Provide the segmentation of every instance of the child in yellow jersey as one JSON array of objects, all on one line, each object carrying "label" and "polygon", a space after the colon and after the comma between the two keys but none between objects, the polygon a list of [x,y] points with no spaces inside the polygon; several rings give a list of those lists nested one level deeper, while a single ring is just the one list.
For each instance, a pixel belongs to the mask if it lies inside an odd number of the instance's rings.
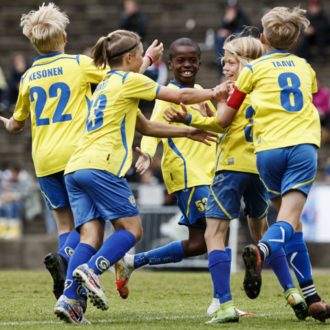
[{"label": "child in yellow jersey", "polygon": [[[188,239],[181,241],[172,242],[159,248],[132,256],[127,254],[121,261],[116,264],[117,276],[117,288],[122,297],[127,298],[127,283],[133,270],[148,264],[152,265],[179,262],[184,258],[200,255],[206,253],[206,248],[204,236],[205,228],[205,208],[209,190],[214,174],[214,166],[216,154],[216,145],[207,146],[191,140],[178,138],[166,138],[142,137],[140,156],[136,164],[137,171],[142,174],[149,168],[151,161],[155,154],[158,145],[161,141],[163,145],[162,169],[163,177],[169,194],[174,194],[182,214],[179,224],[187,226],[189,233]],[[201,62],[201,52],[197,43],[188,38],[179,38],[170,45],[168,66],[174,75],[174,80],[169,83],[168,87],[174,90],[179,90],[186,87],[201,89],[200,85],[195,84],[196,76],[199,70]],[[171,106],[179,107],[179,105],[164,101],[157,100],[150,120],[158,122],[167,122],[164,118],[164,110]],[[215,109],[210,100],[208,103],[215,114]],[[197,112],[187,106],[190,112]],[[219,301],[215,295],[215,300],[219,306]]]},{"label": "child in yellow jersey", "polygon": [[[239,217],[241,199],[243,198],[249,226],[252,238],[256,242],[261,238],[268,225],[266,215],[268,206],[266,190],[258,175],[252,137],[254,111],[248,98],[246,98],[233,121],[227,129],[218,146],[218,155],[216,165],[216,173],[211,188],[211,192],[207,202],[206,216],[207,220],[206,239],[209,255],[209,265],[215,291],[219,292],[221,307],[209,323],[220,323],[238,320],[238,316],[232,302],[229,282],[230,274],[230,262],[225,253],[225,239],[230,220],[234,219]],[[236,80],[242,68],[250,61],[261,56],[263,52],[263,46],[259,40],[251,36],[231,35],[224,44],[223,71],[228,80]],[[307,310],[306,304],[294,286],[283,248],[279,253],[267,259],[283,288],[285,292],[285,297],[294,310],[298,318],[305,318]],[[166,112],[166,118],[186,121],[191,121],[190,125],[194,126],[196,121],[194,117],[199,114],[188,114],[183,106],[183,112]],[[201,122],[196,126],[206,129],[213,129],[214,124],[218,121],[216,117],[204,118],[203,128]],[[252,292],[252,299],[256,293]]]},{"label": "child in yellow jersey", "polygon": [[[9,119],[0,117],[7,130],[14,133],[22,130],[28,117],[31,116],[32,142],[32,155],[36,173],[41,190],[49,209],[53,212],[57,225],[59,237],[59,251],[46,256],[44,262],[53,277],[55,298],[59,298],[63,291],[67,262],[79,240],[79,234],[75,231],[73,218],[64,181],[63,171],[83,132],[91,97],[91,84],[97,84],[102,80],[107,70],[100,70],[95,66],[90,58],[84,55],[70,55],[63,53],[67,40],[66,27],[69,22],[69,17],[51,2],[47,5],[43,4],[38,10],[22,15],[21,24],[25,36],[29,38],[33,46],[40,55],[34,61],[31,68],[22,76],[19,91],[18,101],[13,116]],[[156,46],[155,42],[148,51],[153,56],[162,51],[162,45]],[[142,69],[143,70],[150,64],[150,60],[146,56]]]},{"label": "child in yellow jersey", "polygon": [[[136,123],[141,133],[161,137],[189,137],[208,143],[207,139],[214,141],[215,134],[207,133],[194,129],[147,121],[142,115],[138,114],[139,99],[151,100],[155,98],[178,103],[195,103],[207,100],[217,95],[210,89],[200,90],[189,88],[177,90],[159,85],[147,77],[138,73],[142,62],[143,49],[139,36],[134,32],[117,30],[99,39],[93,49],[93,58],[96,65],[105,68],[108,64],[112,68],[95,90],[87,120],[86,131],[66,167],[65,180],[75,221],[76,227],[80,232],[80,242],[69,262],[65,290],[55,306],[55,314],[66,322],[85,323],[80,295],[77,291],[79,282],[88,292],[93,304],[102,309],[108,308],[105,296],[99,284],[98,276],[123,257],[128,250],[139,240],[142,234],[141,222],[135,200],[124,176],[130,167],[132,159],[132,146]],[[104,221],[111,221],[116,231],[103,243]]]},{"label": "child in yellow jersey", "polygon": [[[276,7],[262,17],[263,30],[261,40],[268,52],[260,58],[248,64],[239,75],[234,91],[227,101],[226,85],[220,86],[224,93],[219,97],[218,110],[219,120],[223,125],[229,124],[248,94],[255,112],[254,123],[254,141],[257,158],[257,166],[260,176],[267,188],[269,196],[278,212],[277,222],[268,229],[257,246],[251,245],[244,248],[243,257],[246,269],[244,281],[244,288],[248,296],[251,291],[259,292],[261,285],[261,272],[263,260],[284,248],[296,275],[308,307],[309,315],[323,322],[330,317],[330,306],[321,300],[314,287],[308,253],[302,234],[301,214],[307,197],[316,174],[317,164],[317,149],[320,144],[320,120],[312,101],[312,94],[317,90],[315,72],[305,60],[291,54],[288,50],[292,48],[298,40],[300,33],[308,27],[309,22],[305,16],[305,10],[297,8]],[[223,113],[227,114],[220,119]]]}]

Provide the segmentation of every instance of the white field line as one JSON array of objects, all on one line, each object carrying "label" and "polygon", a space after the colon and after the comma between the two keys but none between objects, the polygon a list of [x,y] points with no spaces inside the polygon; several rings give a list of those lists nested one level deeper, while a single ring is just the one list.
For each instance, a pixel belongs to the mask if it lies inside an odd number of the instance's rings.
[{"label": "white field line", "polygon": [[[174,316],[168,317],[170,316],[148,317],[149,316],[143,317],[134,318],[122,319],[124,318],[118,319],[101,319],[93,320],[88,318],[89,321],[91,321],[91,324],[124,323],[145,322],[149,322],[165,320],[170,321],[180,320],[203,319],[207,320],[209,317],[204,314],[197,315],[180,315]],[[45,321],[29,320],[31,321],[4,322],[0,322],[0,327],[12,327],[19,326],[42,325],[53,325],[57,324],[60,325],[64,323],[61,321],[51,320]],[[254,317],[267,317],[287,315],[289,313],[283,312],[278,312],[276,313],[259,313]]]}]

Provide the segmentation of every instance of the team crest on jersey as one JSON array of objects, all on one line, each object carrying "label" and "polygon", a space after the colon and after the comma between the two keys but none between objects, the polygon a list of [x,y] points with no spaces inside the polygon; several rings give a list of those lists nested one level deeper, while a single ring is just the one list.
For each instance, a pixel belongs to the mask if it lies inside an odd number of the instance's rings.
[{"label": "team crest on jersey", "polygon": [[131,205],[135,207],[136,205],[136,201],[133,195],[131,195],[128,199],[131,204]]},{"label": "team crest on jersey", "polygon": [[227,164],[229,165],[233,165],[234,163],[234,158],[233,157],[229,157],[227,160]]},{"label": "team crest on jersey", "polygon": [[95,263],[97,268],[98,268],[99,271],[103,272],[107,270],[110,266],[109,260],[105,259],[105,257],[101,256],[102,257],[98,257]]},{"label": "team crest on jersey", "polygon": [[64,251],[67,256],[70,257],[72,256],[74,251],[71,247],[67,246],[68,247],[65,247]]},{"label": "team crest on jersey", "polygon": [[68,289],[72,286],[73,282],[73,280],[68,280],[68,279],[65,281],[64,290]]}]

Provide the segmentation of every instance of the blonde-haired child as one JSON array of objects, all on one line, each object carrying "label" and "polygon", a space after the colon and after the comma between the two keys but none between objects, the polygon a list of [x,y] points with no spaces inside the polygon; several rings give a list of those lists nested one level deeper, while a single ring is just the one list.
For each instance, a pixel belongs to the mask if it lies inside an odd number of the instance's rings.
[{"label": "blonde-haired child", "polygon": [[[0,117],[6,129],[13,134],[22,130],[29,116],[31,117],[32,140],[32,155],[36,173],[42,193],[49,208],[53,213],[57,224],[59,239],[59,246],[58,253],[52,253],[46,256],[44,262],[47,268],[53,277],[54,285],[53,291],[56,299],[62,294],[66,272],[66,265],[68,260],[79,240],[79,234],[74,229],[74,222],[64,181],[64,169],[83,132],[92,94],[91,89],[91,84],[97,84],[102,80],[108,69],[100,70],[94,64],[91,58],[84,55],[69,55],[64,52],[67,41],[66,27],[69,23],[69,17],[52,3],[41,5],[38,9],[22,15],[21,22],[23,33],[30,41],[39,54],[35,59],[31,68],[21,77],[18,100],[13,116],[9,119]],[[148,50],[149,54],[144,58],[141,70],[145,69],[150,63],[150,58],[157,57],[162,53],[163,46],[155,41]]]},{"label": "blonde-haired child", "polygon": [[229,118],[234,117],[237,111],[248,95],[250,95],[251,105],[255,111],[253,136],[257,158],[257,166],[259,174],[267,189],[269,197],[278,211],[277,222],[268,229],[257,246],[249,245],[244,249],[243,254],[246,270],[244,282],[244,288],[248,296],[252,291],[259,292],[261,285],[261,272],[263,260],[284,248],[295,273],[307,304],[309,315],[323,322],[330,317],[330,306],[321,300],[314,287],[309,256],[302,232],[301,214],[309,192],[314,181],[317,169],[317,150],[320,145],[320,119],[312,100],[312,94],[317,91],[315,72],[305,60],[294,55],[289,52],[295,45],[300,35],[308,26],[309,22],[305,16],[305,10],[299,8],[275,7],[262,17],[263,32],[260,38],[267,52],[261,59],[251,62],[243,69],[236,82],[234,91],[227,101],[227,91],[219,96],[218,108],[230,114]]}]

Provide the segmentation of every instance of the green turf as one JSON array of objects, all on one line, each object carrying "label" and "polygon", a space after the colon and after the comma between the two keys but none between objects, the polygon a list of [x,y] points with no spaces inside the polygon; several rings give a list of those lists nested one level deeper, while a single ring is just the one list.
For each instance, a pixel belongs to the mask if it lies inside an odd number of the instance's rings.
[{"label": "green turf", "polygon": [[[204,315],[211,299],[211,286],[209,274],[205,272],[183,272],[137,271],[133,274],[130,286],[130,297],[126,300],[122,300],[117,294],[114,287],[114,275],[110,273],[103,275],[102,282],[110,303],[109,311],[100,311],[90,306],[85,317],[94,324],[90,326],[84,326],[84,329],[200,329],[219,327],[226,329],[319,329],[330,328],[330,320],[324,325],[309,318],[303,322],[297,320],[281,294],[281,290],[272,273],[264,272],[262,293],[257,300],[249,300],[242,290],[242,273],[233,274],[231,282],[234,300],[237,307],[244,310],[256,313],[258,317],[241,318],[239,324],[208,325],[203,324],[209,319]],[[53,313],[55,300],[50,291],[51,283],[50,277],[46,271],[17,271],[0,271],[0,329],[66,329],[75,327],[60,322]],[[330,301],[330,272],[315,272],[315,282],[323,298]]]}]

